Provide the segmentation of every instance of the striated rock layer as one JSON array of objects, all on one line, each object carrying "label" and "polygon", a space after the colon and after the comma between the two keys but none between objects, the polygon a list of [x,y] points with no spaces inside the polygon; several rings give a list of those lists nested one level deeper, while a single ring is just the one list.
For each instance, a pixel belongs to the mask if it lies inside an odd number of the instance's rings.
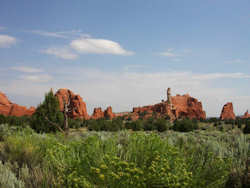
[{"label": "striated rock layer", "polygon": [[0,114],[7,116],[19,116],[17,117],[28,115],[26,116],[30,116],[35,112],[35,108],[34,107],[30,107],[28,110],[25,106],[21,106],[17,104],[15,104],[8,100],[8,99],[5,94],[4,94],[0,92]]},{"label": "striated rock layer", "polygon": [[60,106],[61,111],[63,111],[64,107],[64,101],[69,104],[69,117],[74,118],[80,118],[89,119],[89,116],[87,112],[86,104],[83,100],[80,95],[78,95],[74,94],[71,90],[67,89],[60,89],[56,92],[55,96],[58,98]]},{"label": "striated rock layer", "polygon": [[223,107],[223,108],[221,112],[220,119],[223,120],[235,120],[236,118],[233,108],[233,106],[232,102],[230,102],[226,103]]}]

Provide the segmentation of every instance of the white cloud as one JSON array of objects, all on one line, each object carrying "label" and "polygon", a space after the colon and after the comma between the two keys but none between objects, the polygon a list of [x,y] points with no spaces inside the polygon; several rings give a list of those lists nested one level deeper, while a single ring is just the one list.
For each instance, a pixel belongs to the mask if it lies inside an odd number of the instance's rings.
[{"label": "white cloud", "polygon": [[230,64],[240,64],[245,63],[248,61],[241,59],[237,58],[239,59],[232,59],[225,62],[225,63]]},{"label": "white cloud", "polygon": [[69,38],[82,36],[87,37],[91,37],[87,34],[82,33],[80,30],[63,31],[59,32],[53,32],[38,30],[31,30],[33,31],[28,31],[30,32],[34,34],[35,34],[47,37],[62,38],[66,39]]},{"label": "white cloud", "polygon": [[13,70],[26,73],[36,73],[43,72],[43,70],[41,69],[30,67],[21,66],[19,67],[12,67],[9,69]]},{"label": "white cloud", "polygon": [[175,49],[172,48],[167,49],[165,52],[158,53],[160,54],[160,55],[173,58],[176,57],[177,57],[181,56],[176,54],[172,51]]},{"label": "white cloud", "polygon": [[242,73],[210,73],[208,74],[200,74],[194,75],[192,76],[194,80],[209,80],[220,79],[224,79],[228,78],[235,79],[250,78],[250,75]]},{"label": "white cloud", "polygon": [[70,45],[71,47],[81,53],[98,54],[104,54],[123,55],[133,55],[133,52],[123,49],[121,45],[119,43],[109,40],[105,39],[87,38],[82,38],[74,40],[73,40]]},{"label": "white cloud", "polygon": [[43,53],[50,55],[53,55],[59,58],[65,59],[68,60],[73,60],[77,58],[78,56],[78,55],[72,52],[71,51],[69,48],[65,47],[59,47],[61,48],[54,47],[49,48],[44,50],[42,50],[42,54]]},{"label": "white cloud", "polygon": [[128,71],[142,69],[143,69],[148,67],[144,65],[126,65],[128,66],[124,66],[123,69],[124,71]]},{"label": "white cloud", "polygon": [[37,75],[24,75],[20,76],[20,79],[27,81],[36,82],[47,82],[51,80],[52,78],[50,75],[46,74],[39,74]]},{"label": "white cloud", "polygon": [[16,38],[12,37],[13,36],[4,35],[0,35],[0,48],[7,48],[11,46],[12,45],[16,44],[17,41]]}]

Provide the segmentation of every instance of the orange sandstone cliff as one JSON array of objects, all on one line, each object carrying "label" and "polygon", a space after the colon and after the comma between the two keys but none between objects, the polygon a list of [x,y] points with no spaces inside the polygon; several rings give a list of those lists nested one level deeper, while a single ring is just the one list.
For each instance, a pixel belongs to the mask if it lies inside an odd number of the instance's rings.
[{"label": "orange sandstone cliff", "polygon": [[27,115],[28,116],[32,115],[35,112],[35,108],[34,107],[30,107],[28,110],[25,106],[21,106],[17,104],[15,104],[8,100],[8,99],[5,94],[4,94],[0,92],[0,114],[7,116],[18,116],[18,117]]},{"label": "orange sandstone cliff", "polygon": [[222,109],[220,117],[221,120],[235,120],[236,118],[233,108],[233,106],[232,102],[229,102],[225,104]]},{"label": "orange sandstone cliff", "polygon": [[[141,117],[145,119],[153,116],[157,118],[169,116],[170,119],[173,120],[187,117],[191,119],[206,119],[206,114],[202,107],[202,103],[187,94],[180,96],[182,95],[171,96],[171,91],[168,87],[167,94],[167,100],[157,104],[140,107],[134,107],[132,112],[113,113],[111,106],[107,107],[103,112],[101,108],[95,108],[92,116],[88,116],[86,104],[80,95],[74,94],[71,90],[67,89],[59,89],[55,95],[59,101],[61,112],[64,108],[64,100],[69,106],[69,117],[73,118],[96,119],[103,118],[112,119],[116,117],[124,116],[126,119],[129,118],[132,120],[136,120]],[[18,116],[28,115],[32,115],[35,111],[34,107],[27,109],[26,107],[11,103],[6,96],[2,93],[0,93],[0,114]]]},{"label": "orange sandstone cliff", "polygon": [[204,119],[206,118],[206,114],[202,107],[202,103],[187,94],[180,96],[182,95],[171,96],[171,92],[170,88],[168,88],[167,93],[167,101],[163,101],[160,103],[154,105],[150,105],[141,107],[134,107],[132,113],[126,115],[128,119],[129,116],[132,120],[135,120],[142,116],[145,120],[146,119],[153,116],[158,117],[162,117],[169,116],[170,119],[173,120],[180,118],[200,119]]},{"label": "orange sandstone cliff", "polygon": [[89,119],[89,116],[87,112],[86,104],[83,100],[80,95],[78,95],[74,94],[71,90],[67,89],[60,89],[56,92],[55,96],[58,98],[60,106],[61,111],[63,111],[64,107],[64,101],[69,104],[69,117],[74,118],[80,118]]}]

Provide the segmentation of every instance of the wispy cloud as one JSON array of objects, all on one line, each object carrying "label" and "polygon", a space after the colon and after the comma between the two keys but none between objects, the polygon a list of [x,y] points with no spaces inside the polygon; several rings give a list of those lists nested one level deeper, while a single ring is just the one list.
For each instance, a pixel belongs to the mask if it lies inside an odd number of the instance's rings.
[{"label": "wispy cloud", "polygon": [[19,77],[20,79],[32,82],[47,82],[51,80],[52,78],[53,77],[47,74],[39,74],[37,75],[22,75]]},{"label": "wispy cloud", "polygon": [[74,40],[70,43],[70,45],[71,47],[80,53],[91,54],[106,54],[121,55],[125,55],[125,56],[135,54],[131,51],[128,51],[123,48],[119,43],[109,40],[105,39],[89,38],[82,38]]},{"label": "wispy cloud", "polygon": [[53,55],[59,58],[69,60],[73,60],[77,58],[78,56],[78,55],[74,53],[67,47],[52,47],[44,50],[42,50],[42,54],[43,53],[50,55]]},{"label": "wispy cloud", "polygon": [[14,37],[7,35],[0,35],[0,48],[8,48],[17,43],[17,39]]},{"label": "wispy cloud", "polygon": [[54,32],[39,30],[31,30],[33,31],[28,31],[34,34],[41,35],[41,36],[50,37],[59,38],[68,39],[75,38],[80,36],[83,37],[90,37],[90,35],[86,34],[85,34],[80,30],[63,31],[58,32]]},{"label": "wispy cloud", "polygon": [[166,51],[158,53],[160,54],[160,55],[173,58],[181,56],[179,55],[175,53],[174,54],[174,49],[172,48],[170,48],[166,50]]},{"label": "wispy cloud", "polygon": [[41,69],[31,67],[27,67],[21,66],[19,67],[12,67],[9,69],[14,70],[19,72],[30,73],[39,73],[44,71]]},{"label": "wispy cloud", "polygon": [[237,59],[233,59],[225,61],[225,63],[230,64],[240,64],[248,62],[247,61],[243,59],[235,58]]},{"label": "wispy cloud", "polygon": [[250,78],[250,75],[249,74],[241,73],[211,73],[207,74],[197,74],[192,76],[193,79],[198,80],[207,80],[224,79],[239,79]]},{"label": "wispy cloud", "polygon": [[148,67],[144,65],[126,65],[128,66],[124,66],[123,69],[124,71],[128,71],[142,69],[143,69]]}]

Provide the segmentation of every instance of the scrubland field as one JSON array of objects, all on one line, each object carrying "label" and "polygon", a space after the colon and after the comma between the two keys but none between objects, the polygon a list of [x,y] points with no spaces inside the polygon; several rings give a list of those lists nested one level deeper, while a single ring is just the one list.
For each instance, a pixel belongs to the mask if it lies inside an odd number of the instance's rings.
[{"label": "scrubland field", "polygon": [[153,119],[131,122],[120,119],[108,120],[70,120],[71,128],[68,135],[59,132],[39,133],[38,129],[30,128],[31,120],[27,118],[6,117],[1,116],[0,135],[0,185],[4,188],[35,187],[33,188],[46,187],[110,187],[114,188],[137,187],[163,187],[198,188],[249,187],[249,177],[247,167],[250,155],[250,135],[246,134],[247,120],[241,123],[233,122],[224,122],[214,119],[201,122],[188,120],[180,120],[173,123],[163,119],[159,120]]}]

